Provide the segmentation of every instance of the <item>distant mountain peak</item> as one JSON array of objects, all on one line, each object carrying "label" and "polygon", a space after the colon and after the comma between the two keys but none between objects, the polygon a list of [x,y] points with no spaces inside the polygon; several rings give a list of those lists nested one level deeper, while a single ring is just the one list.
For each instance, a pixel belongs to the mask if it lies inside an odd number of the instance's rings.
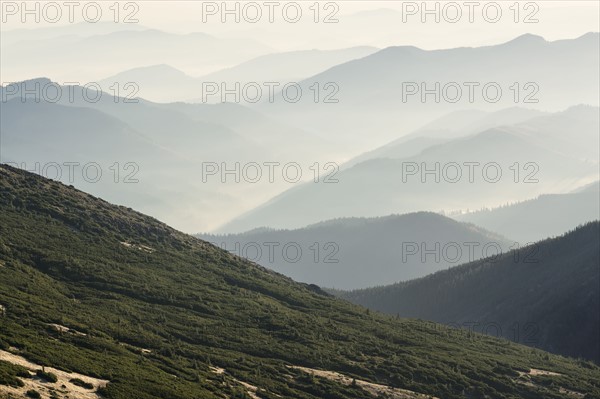
[{"label": "distant mountain peak", "polygon": [[6,85],[0,87],[7,87],[5,86],[11,83],[12,83],[20,85],[23,84],[28,87],[39,83],[42,87],[43,86],[49,83],[53,83],[51,79],[46,77],[40,77],[38,78],[28,79],[23,81],[17,82],[6,82]]},{"label": "distant mountain peak", "polygon": [[599,37],[600,39],[600,32],[588,32],[579,37],[579,39],[589,39],[598,40]]},{"label": "distant mountain peak", "polygon": [[598,113],[600,110],[600,108],[596,106],[585,104],[578,104],[568,108],[559,114],[577,118],[597,118]]},{"label": "distant mountain peak", "polygon": [[599,107],[587,104],[576,104],[578,105],[574,105],[566,109],[564,112],[575,111],[583,111],[598,110]]},{"label": "distant mountain peak", "polygon": [[516,38],[505,43],[505,45],[511,45],[528,44],[547,43],[546,39],[545,39],[541,36],[529,33],[527,33],[516,37]]},{"label": "distant mountain peak", "polygon": [[183,76],[189,76],[182,71],[170,65],[166,64],[155,64],[157,65],[152,65],[135,68],[123,72],[123,73],[142,72],[142,71],[149,72],[153,72],[166,73]]},{"label": "distant mountain peak", "polygon": [[401,53],[409,53],[411,54],[419,52],[423,52],[427,51],[418,47],[414,46],[407,45],[405,46],[391,46],[383,49],[378,52],[379,54],[392,53],[396,54]]}]

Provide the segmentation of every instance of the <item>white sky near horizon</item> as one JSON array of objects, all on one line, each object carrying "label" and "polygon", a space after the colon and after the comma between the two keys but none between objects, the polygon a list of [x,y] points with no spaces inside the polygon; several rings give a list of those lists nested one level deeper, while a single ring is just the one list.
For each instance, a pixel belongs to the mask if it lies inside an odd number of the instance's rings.
[{"label": "white sky near horizon", "polygon": [[[537,34],[549,40],[574,38],[591,31],[600,31],[600,2],[596,0],[588,1],[519,1],[520,19],[535,9],[528,3],[540,8],[534,15],[540,21],[536,23],[513,22],[514,12],[508,8],[517,1],[498,1],[504,11],[499,23],[489,23],[483,19],[481,9],[488,1],[479,1],[480,5],[475,8],[473,24],[467,20],[468,8],[465,1],[447,2],[426,2],[428,7],[434,7],[434,3],[440,3],[440,11],[448,3],[459,4],[463,17],[456,23],[449,23],[442,18],[440,23],[435,23],[430,15],[426,24],[420,21],[422,2],[390,1],[320,1],[321,17],[333,10],[332,5],[325,9],[325,3],[334,3],[338,10],[335,15],[339,22],[330,24],[312,23],[313,13],[309,8],[315,1],[298,1],[304,13],[300,22],[295,24],[287,23],[281,18],[280,8],[275,8],[275,24],[264,22],[268,10],[263,1],[256,1],[264,14],[261,22],[254,24],[245,22],[235,23],[230,15],[226,24],[219,21],[222,2],[186,1],[165,1],[147,0],[134,2],[139,9],[135,15],[143,27],[177,33],[203,32],[220,37],[241,37],[254,39],[271,47],[277,51],[285,51],[307,49],[331,49],[367,45],[381,48],[397,45],[412,45],[426,49],[432,49],[499,44],[525,33]],[[6,15],[7,7],[12,7],[11,3],[21,7],[22,1],[2,1],[2,32],[21,28],[32,29],[68,25],[67,10],[62,1],[57,1],[65,15],[55,24],[42,20],[37,24],[30,15],[24,24],[21,20],[21,9],[14,15]],[[207,3],[217,4],[219,8],[217,15],[208,17],[208,23],[202,22],[202,11]],[[114,12],[108,9],[115,1],[97,1],[102,4],[103,20],[111,20]],[[401,17],[403,8],[412,7],[409,3],[420,7],[416,15],[407,15],[407,23],[402,22]],[[130,30],[131,24],[115,24],[115,30]],[[81,12],[75,9],[75,22],[83,22]],[[29,7],[38,2],[42,8],[48,2],[28,1]],[[121,10],[120,18],[133,9]],[[371,15],[366,17],[364,11],[371,11]],[[234,1],[227,1],[232,8]],[[122,7],[128,1],[120,1]],[[241,7],[247,2],[239,2]],[[396,14],[388,10],[396,10]]]}]

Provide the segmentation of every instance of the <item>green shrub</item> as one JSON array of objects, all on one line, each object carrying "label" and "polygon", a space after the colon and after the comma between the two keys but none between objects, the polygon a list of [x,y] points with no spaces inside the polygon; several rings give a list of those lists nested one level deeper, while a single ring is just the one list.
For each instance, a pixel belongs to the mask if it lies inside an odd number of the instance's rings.
[{"label": "green shrub", "polygon": [[100,387],[97,391],[96,393],[102,397],[108,397],[110,394],[108,389],[108,385],[107,387]]},{"label": "green shrub", "polygon": [[44,370],[38,370],[36,373],[37,376],[46,382],[55,383],[59,380],[58,379],[56,375],[52,373],[43,371]]},{"label": "green shrub", "polygon": [[33,390],[29,390],[28,392],[27,390],[26,396],[30,398],[36,399],[40,399],[41,397],[41,396],[37,391]]},{"label": "green shrub", "polygon": [[19,370],[21,371],[17,372],[17,376],[23,378],[28,378],[28,379],[32,378],[32,376],[28,370]]},{"label": "green shrub", "polygon": [[88,383],[80,379],[76,378],[70,380],[71,383],[77,386],[82,387],[86,389],[94,389],[94,385],[90,383]]},{"label": "green shrub", "polygon": [[27,370],[23,367],[6,362],[0,360],[0,385],[4,385],[19,388],[24,386],[24,384],[18,377],[22,374],[28,374]]}]

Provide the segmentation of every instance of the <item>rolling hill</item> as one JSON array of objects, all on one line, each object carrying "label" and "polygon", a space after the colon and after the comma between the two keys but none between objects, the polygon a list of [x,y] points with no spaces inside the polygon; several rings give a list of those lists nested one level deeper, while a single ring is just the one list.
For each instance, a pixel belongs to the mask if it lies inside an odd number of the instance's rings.
[{"label": "rolling hill", "polygon": [[[176,165],[181,163],[181,157],[155,144],[150,138],[143,135],[119,119],[95,109],[60,105],[43,102],[37,103],[32,99],[23,102],[19,99],[12,99],[0,105],[2,116],[0,123],[0,134],[2,142],[0,157],[2,161],[75,186],[95,195],[100,195],[115,203],[138,207],[153,213],[166,206],[168,198],[160,198],[160,188],[165,189],[176,182],[184,183],[176,178],[166,179],[155,159],[163,159],[167,164]],[[154,182],[153,187],[147,183],[150,177]]]},{"label": "rolling hill", "polygon": [[[300,284],[197,239],[178,232],[152,218],[123,207],[118,207],[54,181],[3,165],[0,169],[0,327],[0,392],[9,392],[26,384],[42,387],[44,396],[61,393],[60,380],[76,373],[89,382],[88,394],[98,393],[107,398],[215,398],[219,397],[288,398],[375,398],[385,394],[393,398],[422,398],[426,395],[445,398],[482,397],[562,398],[565,391],[600,396],[600,368],[585,362],[578,362],[483,335],[467,336],[456,330],[433,324],[378,315],[330,296],[314,286]],[[36,367],[39,378],[30,378]]]},{"label": "rolling hill", "polygon": [[[106,184],[88,184],[80,179],[68,183],[120,204],[130,206],[167,221],[181,229],[192,232],[212,229],[238,214],[254,207],[293,185],[280,177],[272,183],[256,184],[243,181],[239,185],[231,175],[223,184],[220,174],[203,180],[202,174],[205,161],[232,170],[236,163],[297,162],[304,168],[305,179],[309,179],[309,164],[329,161],[338,150],[336,143],[326,143],[303,131],[267,117],[256,111],[237,104],[156,104],[140,98],[132,99],[86,89],[80,86],[62,86],[43,78],[0,87],[2,117],[0,131],[3,143],[0,156],[4,162],[25,163],[30,170],[35,163],[57,162],[60,166],[65,162],[96,163],[102,166]],[[133,163],[138,166],[136,185],[113,184],[111,167],[116,161],[120,164]],[[60,89],[61,97],[55,101],[40,95],[48,86],[50,93]],[[26,90],[36,91],[37,95],[20,96]],[[68,174],[65,168],[62,181],[67,182]],[[128,175],[129,170],[121,170],[121,177]],[[100,97],[95,103],[86,98],[92,98]],[[128,189],[134,193],[122,196]]]},{"label": "rolling hill", "polygon": [[[400,159],[380,158],[370,159],[330,176],[332,184],[306,184],[295,186],[249,212],[243,214],[217,229],[218,233],[234,233],[262,226],[277,228],[296,228],[307,224],[340,217],[369,217],[421,211],[448,212],[498,206],[517,201],[523,201],[547,193],[566,193],[598,177],[598,162],[582,158],[570,151],[559,151],[558,144],[548,140],[543,146],[544,134],[527,135],[514,125],[489,129],[473,135],[444,142],[427,148],[416,155]],[[576,137],[579,131],[564,130]]]},{"label": "rolling hill", "polygon": [[433,274],[423,278],[399,284],[349,292],[339,294],[343,297],[361,305],[388,313],[466,327],[474,327],[474,331],[484,332],[509,339],[519,337],[519,342],[566,356],[589,359],[600,364],[600,299],[600,223],[596,221],[580,227],[560,237],[546,240],[507,254],[493,262],[488,259],[470,263]]},{"label": "rolling hill", "polygon": [[600,219],[600,195],[598,191],[598,185],[596,181],[594,190],[575,193],[557,194],[546,194],[534,199],[500,207],[450,216],[457,220],[475,224],[511,238],[521,243],[532,243],[548,237],[561,235],[573,226]]},{"label": "rolling hill", "polygon": [[[148,100],[162,103],[180,101],[203,103],[221,103],[221,94],[209,96],[203,101],[203,82],[215,83],[220,87],[223,82],[230,91],[238,82],[241,87],[249,83],[256,83],[263,86],[265,82],[278,82],[282,85],[288,83],[297,82],[319,73],[336,65],[374,53],[378,49],[366,46],[352,48],[326,51],[314,50],[284,52],[262,55],[235,66],[200,76],[193,77],[171,66],[162,64],[135,68],[124,71],[104,79],[99,82],[104,91],[109,91],[110,87],[117,83],[122,87],[129,82],[135,82],[140,89],[140,96]],[[247,103],[242,97],[239,103]],[[229,102],[234,97],[228,96]],[[265,97],[267,91],[265,86]]]},{"label": "rolling hill", "polygon": [[380,49],[368,46],[358,46],[349,48],[330,50],[312,50],[292,51],[280,53],[267,54],[245,62],[239,65],[202,76],[200,80],[211,82],[226,82],[230,85],[234,82],[246,83],[256,82],[262,85],[265,82],[278,82],[282,85],[288,83],[301,81],[341,64],[368,56]]},{"label": "rolling hill", "polygon": [[[203,159],[194,160],[193,156],[207,155],[204,145],[212,145],[214,154],[219,149],[232,151],[236,143],[241,148],[256,148],[234,132],[224,127],[214,128],[185,118],[174,112],[168,118],[160,119],[160,112],[154,112],[154,118],[147,117],[145,123],[141,120],[153,113],[151,108],[139,106],[137,112],[133,109],[126,121],[97,107],[54,104],[42,101],[38,103],[31,98],[24,102],[19,98],[14,98],[0,105],[2,116],[0,123],[0,134],[2,141],[0,156],[2,160],[74,186],[118,204],[141,209],[150,214],[163,217],[180,226],[183,220],[190,220],[190,211],[186,204],[200,205],[208,209],[218,204],[228,204],[235,209],[235,198],[224,190],[218,191],[198,179],[190,178],[198,176]],[[171,121],[172,126],[182,128],[172,132],[169,136],[180,141],[168,141],[164,134]],[[153,129],[144,129],[150,120],[155,121]],[[198,146],[200,150],[192,151],[192,146]],[[201,222],[199,216],[193,226]],[[135,122],[135,118],[140,118],[140,124]]]},{"label": "rolling hill", "polygon": [[403,136],[387,144],[358,156],[345,163],[344,167],[349,167],[370,159],[385,158],[399,159],[417,155],[427,148],[454,139],[469,136],[488,129],[525,122],[530,119],[544,115],[541,111],[517,107],[511,107],[500,111],[490,112],[471,110],[456,111],[430,122],[413,132]]},{"label": "rolling hill", "polygon": [[507,250],[513,242],[505,238],[468,224],[458,223],[438,214],[421,212],[413,214],[387,216],[376,218],[345,218],[328,221],[293,230],[258,229],[239,234],[196,236],[301,282],[342,289],[355,289],[387,284],[422,277],[435,271],[484,257],[488,251],[492,254]]},{"label": "rolling hill", "polygon": [[139,96],[151,101],[162,102],[171,102],[188,100],[197,96],[201,93],[201,84],[193,77],[188,75],[180,70],[168,65],[162,64],[134,68],[124,71],[106,78],[99,81],[103,91],[109,92],[110,88],[116,84],[123,88],[128,83],[135,83],[139,89]]}]

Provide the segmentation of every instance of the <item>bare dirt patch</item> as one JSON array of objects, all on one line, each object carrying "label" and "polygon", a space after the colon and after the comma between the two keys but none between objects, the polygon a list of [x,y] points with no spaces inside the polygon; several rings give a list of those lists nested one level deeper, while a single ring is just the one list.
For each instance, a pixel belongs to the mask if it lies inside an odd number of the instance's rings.
[{"label": "bare dirt patch", "polygon": [[313,369],[304,367],[294,366],[289,366],[290,368],[299,370],[312,375],[328,379],[344,385],[348,385],[355,384],[374,396],[382,396],[391,399],[426,399],[424,398],[439,399],[429,395],[423,394],[408,390],[399,388],[395,388],[383,385],[352,378],[337,372]]},{"label": "bare dirt patch", "polygon": [[[109,381],[99,379],[76,373],[70,373],[50,367],[43,368],[42,366],[29,361],[23,357],[6,351],[0,350],[0,360],[21,366],[27,368],[30,372],[33,378],[20,378],[25,387],[17,388],[0,385],[0,398],[24,398],[27,391],[34,390],[38,392],[43,399],[49,399],[52,393],[55,397],[62,398],[93,399],[102,398],[96,392],[98,388],[105,387]],[[55,374],[58,380],[56,383],[47,382],[35,376],[36,371],[43,369],[49,373]],[[93,385],[93,389],[88,389],[75,385],[69,381],[73,379],[78,379],[87,383]]]},{"label": "bare dirt patch", "polygon": [[149,253],[151,253],[155,252],[155,249],[152,248],[144,245],[140,245],[127,242],[122,242],[120,243],[126,247],[138,250]]},{"label": "bare dirt patch", "polygon": [[[245,390],[248,396],[249,396],[253,399],[260,399],[262,398],[257,395],[258,387],[255,386],[245,382],[232,377],[232,380],[237,384],[242,386]],[[211,365],[210,369],[212,372],[218,375],[222,375],[226,373],[226,370],[222,368],[216,367],[212,367]]]},{"label": "bare dirt patch", "polygon": [[561,376],[562,374],[550,371],[543,370],[537,369],[530,369],[529,373],[527,374],[534,376],[538,375],[553,376]]},{"label": "bare dirt patch", "polygon": [[51,327],[55,330],[61,333],[70,333],[76,335],[82,336],[86,336],[87,334],[78,331],[62,325],[51,323],[47,325]]},{"label": "bare dirt patch", "polygon": [[221,374],[225,373],[225,369],[217,367],[210,367],[210,370],[216,374]]},{"label": "bare dirt patch", "polygon": [[[531,377],[541,376],[558,377],[563,375],[556,372],[532,368],[527,372],[519,372],[519,378],[514,381],[517,383],[544,391],[550,389],[535,382]],[[559,393],[569,398],[583,398],[585,395],[579,392],[567,389],[563,387],[560,387],[552,389],[555,393]]]}]

